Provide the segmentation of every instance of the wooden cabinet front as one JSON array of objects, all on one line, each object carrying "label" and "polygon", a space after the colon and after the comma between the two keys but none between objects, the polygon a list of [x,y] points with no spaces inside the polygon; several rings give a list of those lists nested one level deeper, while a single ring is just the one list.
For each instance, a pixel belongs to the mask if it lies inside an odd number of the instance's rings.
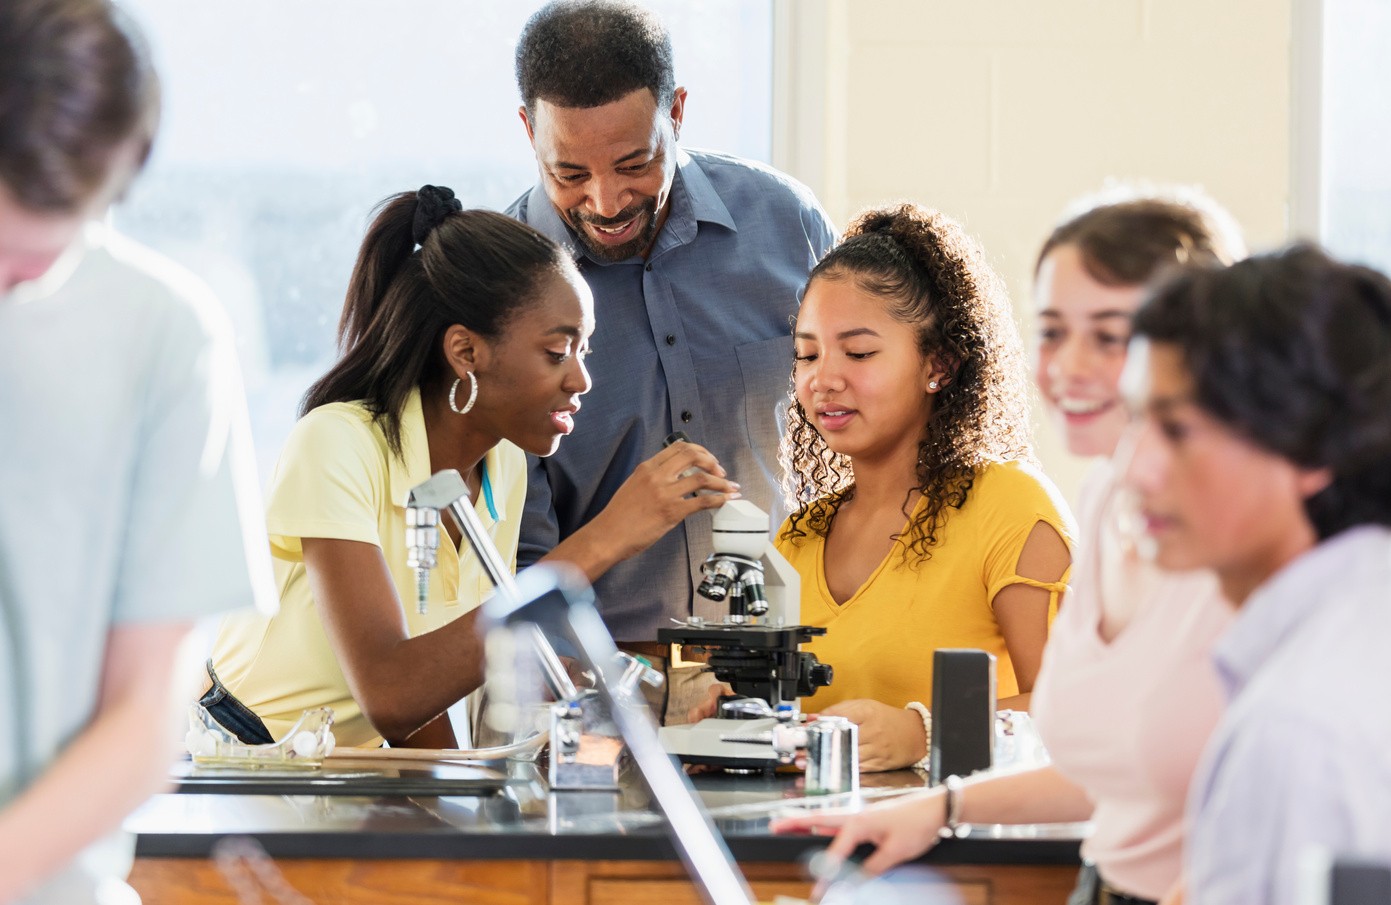
[{"label": "wooden cabinet front", "polygon": [[[273,863],[277,873],[294,891],[280,901],[292,902],[295,891],[317,905],[399,903],[406,905],[686,905],[702,905],[703,900],[679,863],[640,861],[477,861],[282,859]],[[954,866],[933,867],[933,877],[922,882],[954,889],[961,905],[1023,905],[1027,903],[1063,904],[1074,883],[1077,868],[1009,865]],[[138,859],[129,881],[147,905],[241,905],[233,888],[214,862],[196,859]],[[753,863],[741,865],[759,900],[768,902],[778,895],[806,898],[812,889],[798,863]],[[243,869],[243,881],[263,884],[276,882],[270,873]]]}]

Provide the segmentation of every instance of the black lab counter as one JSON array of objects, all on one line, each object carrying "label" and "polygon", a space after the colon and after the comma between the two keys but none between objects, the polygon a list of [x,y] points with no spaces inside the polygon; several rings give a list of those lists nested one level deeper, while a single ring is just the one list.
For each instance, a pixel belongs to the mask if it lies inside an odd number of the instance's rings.
[{"label": "black lab counter", "polygon": [[[675,904],[700,901],[639,778],[633,777],[621,793],[548,793],[539,771],[531,764],[511,764],[500,788],[471,795],[371,794],[250,794],[190,792],[155,796],[125,824],[137,837],[137,864],[131,880],[147,902],[234,903],[238,901],[212,857],[216,843],[229,837],[250,837],[272,860],[292,886],[315,902],[470,902],[580,905],[613,901]],[[954,884],[965,903],[1063,902],[1075,876],[1083,825],[972,828],[961,838],[946,840],[913,866],[916,882]],[[843,806],[844,799],[804,797],[798,773],[759,777],[706,774],[692,778],[728,845],[763,899],[778,894],[807,895],[804,860],[828,841],[826,837],[774,836],[766,828],[771,817],[815,807]],[[920,773],[866,774],[862,794],[868,800],[892,798],[924,785]],[[401,792],[430,787],[417,776]]]}]

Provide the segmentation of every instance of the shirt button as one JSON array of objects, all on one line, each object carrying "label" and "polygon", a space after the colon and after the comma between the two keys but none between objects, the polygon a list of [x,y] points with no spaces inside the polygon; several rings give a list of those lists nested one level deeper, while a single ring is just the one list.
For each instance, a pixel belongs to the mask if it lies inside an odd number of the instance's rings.
[{"label": "shirt button", "polygon": [[667,334],[665,338],[666,344],[670,346],[674,345],[676,341],[676,338],[674,334]]},{"label": "shirt button", "polygon": [[645,267],[646,272],[652,272],[653,268],[653,266],[651,263],[647,263]]},{"label": "shirt button", "polygon": [[681,414],[681,418],[683,422],[690,422],[692,418],[692,413],[689,411],[683,411]]}]

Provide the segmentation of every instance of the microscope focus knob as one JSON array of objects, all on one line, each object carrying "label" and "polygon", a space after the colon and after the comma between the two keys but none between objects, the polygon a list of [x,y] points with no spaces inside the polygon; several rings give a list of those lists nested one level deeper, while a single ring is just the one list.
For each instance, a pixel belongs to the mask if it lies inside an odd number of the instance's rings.
[{"label": "microscope focus knob", "polygon": [[823,663],[815,663],[809,668],[808,675],[808,681],[813,688],[831,686],[833,679],[833,668],[831,664]]}]

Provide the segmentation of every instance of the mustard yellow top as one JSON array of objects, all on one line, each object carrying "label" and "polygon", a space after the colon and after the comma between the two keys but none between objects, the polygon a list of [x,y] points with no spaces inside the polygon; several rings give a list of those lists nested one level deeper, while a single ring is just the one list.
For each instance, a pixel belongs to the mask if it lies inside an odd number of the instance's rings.
[{"label": "mustard yellow top", "polygon": [[1069,510],[1056,487],[1037,470],[1018,461],[988,465],[979,473],[961,509],[948,509],[930,558],[915,565],[904,560],[905,547],[900,541],[850,599],[837,605],[827,586],[824,564],[825,539],[815,535],[787,538],[787,523],[780,529],[775,546],[802,576],[802,624],[828,628],[828,633],[803,646],[834,667],[834,681],[801,704],[810,713],[849,699],[873,699],[899,708],[914,700],[931,706],[933,650],[940,648],[983,648],[997,657],[997,695],[1002,698],[1018,694],[1018,683],[992,607],[997,592],[1018,582],[1050,591],[1049,622],[1054,617],[1068,574],[1056,583],[1043,583],[1016,575],[1016,566],[1028,536],[1039,521],[1051,525],[1070,546],[1075,535]]},{"label": "mustard yellow top", "polygon": [[[431,574],[428,615],[417,614],[413,571],[406,566],[405,507],[410,490],[430,477],[429,450],[418,391],[408,399],[402,414],[402,458],[391,455],[383,432],[362,404],[337,402],[314,409],[295,425],[276,463],[267,498],[267,523],[281,603],[279,615],[269,619],[249,610],[223,619],[212,656],[218,676],[233,694],[257,714],[278,740],[306,709],[325,706],[335,709],[334,733],[342,746],[380,746],[382,741],[352,697],[314,605],[301,552],[302,537],[342,539],[373,544],[381,548],[395,584],[412,638],[440,627],[475,608],[494,591],[481,565],[471,553],[461,560],[447,532],[441,529],[437,568]],[[497,519],[492,517],[482,492],[474,507],[504,556],[514,565],[526,488],[526,455],[506,440],[487,453],[484,462]]]}]

